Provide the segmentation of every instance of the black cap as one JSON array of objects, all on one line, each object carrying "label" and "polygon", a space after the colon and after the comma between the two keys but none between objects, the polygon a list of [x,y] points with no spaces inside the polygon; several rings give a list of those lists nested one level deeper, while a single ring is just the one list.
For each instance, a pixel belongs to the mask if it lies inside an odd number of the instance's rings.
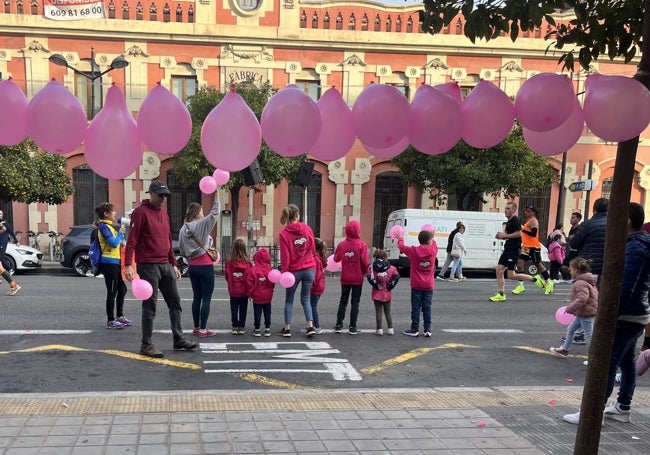
[{"label": "black cap", "polygon": [[525,209],[526,211],[526,209],[531,211],[536,215],[538,214],[538,210],[534,207],[530,206],[526,206]]},{"label": "black cap", "polygon": [[151,192],[155,193],[159,195],[171,195],[171,193],[167,186],[161,182],[157,180],[151,182],[148,192],[151,193]]}]

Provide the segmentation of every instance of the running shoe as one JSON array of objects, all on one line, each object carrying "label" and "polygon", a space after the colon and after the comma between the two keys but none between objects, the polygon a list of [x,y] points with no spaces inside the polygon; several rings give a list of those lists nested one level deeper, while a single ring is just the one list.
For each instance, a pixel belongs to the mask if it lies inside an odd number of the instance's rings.
[{"label": "running shoe", "polygon": [[119,317],[116,320],[123,324],[125,326],[130,326],[132,325],[132,321],[123,316]]},{"label": "running shoe", "polygon": [[15,295],[21,290],[21,286],[16,284],[16,285],[9,290],[6,294],[6,295],[11,296]]},{"label": "running shoe", "polygon": [[554,286],[555,284],[553,280],[548,280],[545,287],[545,294],[548,295],[552,294],[554,290]]},{"label": "running shoe", "polygon": [[545,289],[546,287],[546,283],[540,275],[535,275],[533,278],[534,283],[541,289]]},{"label": "running shoe", "polygon": [[216,336],[216,332],[208,329],[203,329],[205,330],[199,330],[198,337],[211,337]]},{"label": "running shoe", "polygon": [[117,320],[107,321],[106,328],[109,329],[121,329],[125,326]]},{"label": "running shoe", "polygon": [[490,301],[495,302],[505,301],[507,300],[506,295],[498,292],[495,295],[489,298]]},{"label": "running shoe", "polygon": [[525,288],[523,285],[519,284],[511,291],[512,293],[513,294],[518,295],[523,293],[525,292]]}]

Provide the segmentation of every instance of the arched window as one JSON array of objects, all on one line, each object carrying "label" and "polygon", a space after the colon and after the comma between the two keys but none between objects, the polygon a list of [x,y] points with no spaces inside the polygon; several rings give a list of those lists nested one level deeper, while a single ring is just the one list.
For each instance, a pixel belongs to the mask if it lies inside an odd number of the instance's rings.
[{"label": "arched window", "polygon": [[312,69],[304,69],[297,75],[295,83],[299,88],[309,95],[312,100],[316,101],[320,98],[321,94],[320,79],[318,74]]},{"label": "arched window", "polygon": [[179,98],[183,103],[188,104],[188,98],[196,94],[198,85],[198,81],[196,75],[196,71],[189,64],[181,63],[174,68],[171,78],[171,92]]},{"label": "arched window", "polygon": [[307,224],[311,227],[316,237],[320,237],[321,207],[322,181],[322,173],[313,170],[311,178],[307,187],[307,203],[306,212],[304,207],[305,195],[305,187],[291,183],[289,187],[288,203],[297,205],[300,209],[303,221],[306,219]]},{"label": "arched window", "polygon": [[94,208],[102,202],[109,202],[108,187],[108,180],[94,172],[88,165],[84,164],[74,168],[72,172],[72,176],[74,191],[73,221],[75,225],[84,224],[92,224],[95,219]]},{"label": "arched window", "polygon": [[406,208],[408,186],[401,173],[389,171],[376,175],[373,232],[373,242],[372,247],[383,248],[384,235],[388,216],[392,211]]}]

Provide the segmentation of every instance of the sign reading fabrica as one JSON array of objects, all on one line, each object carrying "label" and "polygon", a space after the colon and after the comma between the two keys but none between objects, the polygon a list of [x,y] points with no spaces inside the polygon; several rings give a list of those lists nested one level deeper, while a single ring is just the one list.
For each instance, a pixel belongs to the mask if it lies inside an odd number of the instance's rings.
[{"label": "sign reading fabrica", "polygon": [[46,18],[53,20],[71,20],[98,19],[105,18],[105,12],[104,3],[100,0],[44,0],[44,14]]}]

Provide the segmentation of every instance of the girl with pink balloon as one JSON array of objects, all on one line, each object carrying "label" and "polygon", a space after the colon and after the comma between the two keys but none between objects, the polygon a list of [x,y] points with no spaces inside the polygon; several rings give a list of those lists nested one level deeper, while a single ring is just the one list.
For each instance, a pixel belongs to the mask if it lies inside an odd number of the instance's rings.
[{"label": "girl with pink balloon", "polygon": [[192,202],[187,207],[183,225],[179,233],[179,248],[181,252],[189,261],[189,275],[193,293],[192,314],[194,325],[193,334],[199,337],[209,337],[217,335],[215,331],[207,329],[207,322],[210,312],[210,306],[214,288],[214,261],[207,251],[210,246],[210,234],[216,225],[221,208],[218,190],[209,214],[204,215],[202,205],[196,202]]},{"label": "girl with pink balloon", "polygon": [[247,292],[253,303],[254,317],[254,330],[252,335],[256,337],[261,337],[261,321],[262,313],[264,316],[264,337],[270,337],[271,333],[270,327],[271,323],[271,304],[273,297],[275,287],[275,283],[268,277],[271,270],[271,256],[266,248],[260,248],[253,256],[253,260],[254,264],[249,271],[247,278]]},{"label": "girl with pink balloon", "polygon": [[[567,357],[570,351],[575,332],[582,327],[586,338],[590,343],[592,336],[593,326],[598,306],[598,290],[596,286],[597,280],[597,275],[590,273],[590,266],[588,261],[581,257],[577,257],[570,261],[569,268],[571,276],[574,281],[570,293],[570,303],[566,308],[565,313],[576,316],[568,325],[565,341],[562,347],[558,348],[551,347],[550,351],[562,357]],[[563,315],[556,315],[556,319],[562,320]]]},{"label": "girl with pink balloon", "polygon": [[233,244],[232,250],[229,258],[225,265],[225,278],[228,285],[228,291],[230,296],[230,300],[232,331],[232,335],[241,335],[245,334],[245,325],[247,313],[248,300],[247,277],[250,271],[252,265],[248,255],[246,244],[243,239],[237,239]]},{"label": "girl with pink balloon", "polygon": [[315,276],[310,295],[310,305],[311,305],[315,334],[320,334],[321,330],[319,321],[318,308],[318,303],[321,296],[324,292],[326,283],[324,270],[327,266],[327,244],[319,238],[315,238],[315,251],[314,255],[315,265]]},{"label": "girl with pink balloon", "polygon": [[291,337],[291,326],[294,296],[298,285],[302,283],[300,297],[307,323],[306,335],[310,337],[315,334],[310,296],[315,274],[315,241],[312,229],[300,221],[300,215],[298,207],[291,203],[281,211],[281,223],[285,226],[279,235],[280,250],[283,272],[290,272],[295,276],[295,281],[292,286],[286,288],[284,315],[285,320],[284,327],[278,334],[285,337]]}]

